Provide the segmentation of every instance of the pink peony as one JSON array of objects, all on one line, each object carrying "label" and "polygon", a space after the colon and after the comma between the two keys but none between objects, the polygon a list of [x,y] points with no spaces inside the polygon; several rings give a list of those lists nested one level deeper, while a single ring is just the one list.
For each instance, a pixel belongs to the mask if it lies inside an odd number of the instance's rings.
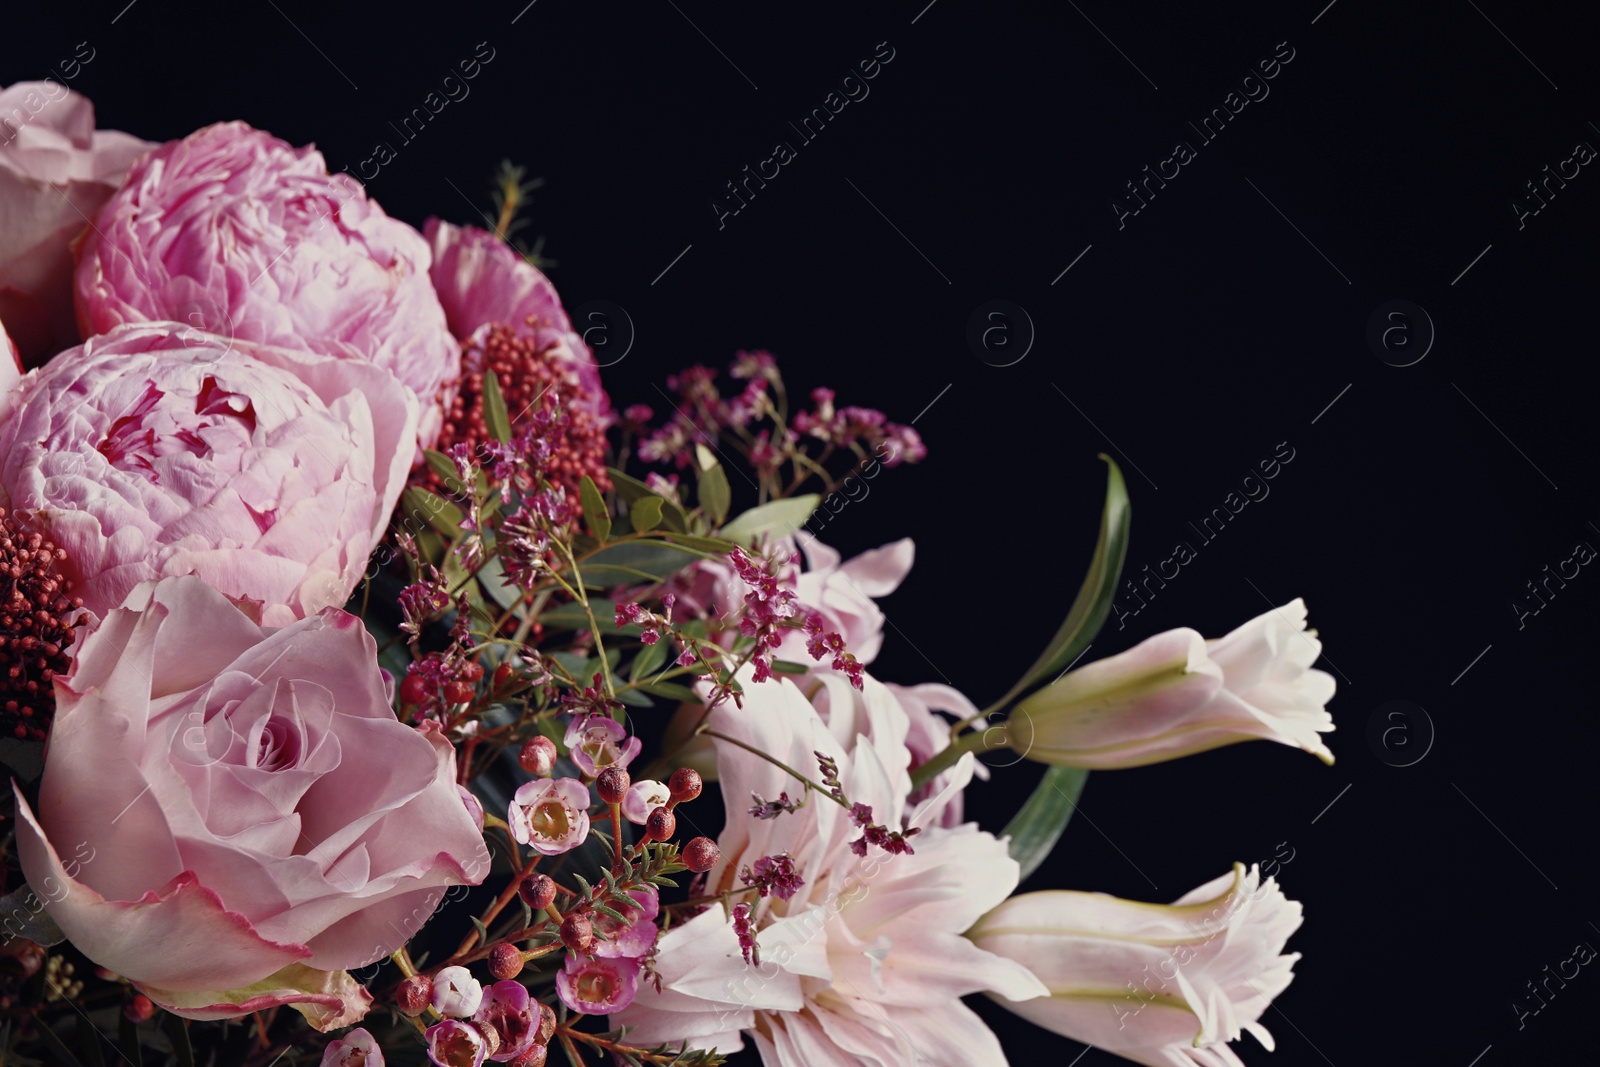
[{"label": "pink peony", "polygon": [[51,354],[79,342],[72,297],[73,260],[70,244],[121,183],[134,160],[156,145],[117,131],[96,131],[93,105],[88,99],[53,81],[21,82],[0,91],[0,317],[31,366],[41,363]]},{"label": "pink peony", "polygon": [[48,913],[86,957],[132,981],[157,1004],[192,1019],[226,1018],[291,1003],[321,1030],[352,1024],[372,999],[344,970],[381,960],[414,934],[452,884],[476,884],[490,870],[487,850],[455,790],[455,750],[431,723],[419,731],[399,722],[385,701],[373,641],[357,618],[332,608],[281,629],[261,628],[197,577],[178,577],[141,585],[82,644],[72,674],[56,683],[58,709],[35,808],[18,793],[17,852],[29,884],[45,887]]},{"label": "pink peony", "polygon": [[454,225],[432,217],[425,224],[424,233],[432,252],[431,278],[452,334],[464,343],[489,324],[505,323],[518,333],[554,347],[574,373],[574,403],[598,417],[609,419],[611,402],[602,387],[597,363],[585,340],[576,333],[553,285],[548,278],[496,235],[478,227]]},{"label": "pink peony", "polygon": [[439,407],[459,373],[460,350],[447,331],[442,310],[427,277],[430,257],[426,241],[405,223],[392,219],[348,175],[328,175],[322,155],[311,147],[297,149],[241,122],[212,125],[154,150],[133,168],[124,187],[103,207],[80,253],[76,282],[79,318],[85,334],[104,333],[120,323],[169,319],[236,338],[374,363],[392,372],[423,405],[422,441],[430,445],[439,428]]},{"label": "pink peony", "polygon": [[90,610],[103,616],[141,580],[195,573],[227,595],[258,608],[263,622],[279,626],[346,600],[387,524],[415,449],[415,402],[391,375],[370,365],[215,338],[168,322],[123,327],[62,354],[0,399],[0,505],[26,516],[69,553],[70,577]]},{"label": "pink peony", "polygon": [[789,896],[745,897],[749,962],[738,931],[722,908],[714,907],[660,935],[656,965],[662,988],[643,982],[632,1005],[609,1021],[627,1027],[635,1044],[687,1040],[692,1048],[741,1049],[741,1031],[752,1035],[768,1067],[845,1063],[892,1067],[915,1061],[933,1067],[1001,1067],[1006,1062],[996,1037],[959,998],[982,990],[1022,1001],[1048,992],[1025,967],[977,947],[960,935],[1015,888],[1020,870],[1002,842],[971,824],[944,828],[941,809],[968,783],[974,760],[963,755],[947,791],[919,805],[909,802],[907,714],[883,686],[870,677],[849,710],[838,706],[827,724],[789,679],[753,685],[744,669],[744,709],[718,708],[710,721],[719,732],[797,768],[816,769],[819,755],[833,759],[850,802],[869,805],[886,826],[919,828],[911,855],[874,850],[862,858],[849,845],[861,832],[847,810],[815,794],[802,809],[767,819],[750,819],[745,810],[753,793],[767,798],[802,788],[788,773],[728,741],[716,740],[728,821],[719,840],[723,859],[705,875],[708,895],[737,887],[737,873],[767,857],[788,854],[802,882]]}]

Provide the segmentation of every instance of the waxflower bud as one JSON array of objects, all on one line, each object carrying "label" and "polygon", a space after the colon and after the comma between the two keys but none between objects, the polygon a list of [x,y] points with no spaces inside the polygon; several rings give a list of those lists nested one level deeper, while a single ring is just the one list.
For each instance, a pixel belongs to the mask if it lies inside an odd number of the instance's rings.
[{"label": "waxflower bud", "polygon": [[675,816],[667,807],[657,807],[650,815],[646,823],[645,840],[665,841],[671,838],[675,831]]},{"label": "waxflower bud", "polygon": [[153,1016],[155,1008],[153,1003],[146,995],[136,994],[124,1005],[123,1014],[130,1022],[141,1023],[147,1021]]},{"label": "waxflower bud", "polygon": [[631,784],[630,776],[625,769],[618,767],[609,767],[602,771],[596,780],[596,790],[601,799],[608,804],[619,804],[624,799]]},{"label": "waxflower bud", "polygon": [[692,767],[679,767],[671,776],[668,783],[671,794],[671,799],[675,804],[694,800],[701,794],[703,786],[702,775]]},{"label": "waxflower bud", "polygon": [[521,882],[518,892],[524,902],[535,911],[546,909],[554,902],[557,892],[557,885],[548,875],[540,873],[529,873]]},{"label": "waxflower bud", "polygon": [[558,755],[554,742],[542,735],[537,735],[525,741],[519,752],[519,762],[525,771],[537,777],[549,777],[553,772]]},{"label": "waxflower bud", "polygon": [[449,966],[439,971],[434,980],[433,986],[432,1005],[442,1016],[469,1017],[479,1008],[483,994],[482,986],[464,966]]},{"label": "waxflower bud", "polygon": [[586,953],[592,948],[594,940],[591,922],[585,915],[573,913],[566,916],[560,925],[560,938],[568,950],[575,953]]},{"label": "waxflower bud", "polygon": [[433,993],[433,982],[427,974],[415,974],[403,980],[397,989],[395,994],[397,1006],[402,1013],[410,1017],[417,1017],[431,1004]]},{"label": "waxflower bud", "polygon": [[510,664],[502,663],[495,668],[492,677],[492,685],[495,690],[504,689],[510,682],[516,673]]},{"label": "waxflower bud", "polygon": [[488,961],[488,969],[495,978],[501,980],[512,980],[523,970],[524,960],[522,952],[512,944],[502,942],[494,946],[490,953]]},{"label": "waxflower bud", "polygon": [[687,843],[682,852],[682,859],[688,869],[696,873],[702,873],[711,869],[720,860],[720,850],[714,841],[702,836],[693,839]]}]

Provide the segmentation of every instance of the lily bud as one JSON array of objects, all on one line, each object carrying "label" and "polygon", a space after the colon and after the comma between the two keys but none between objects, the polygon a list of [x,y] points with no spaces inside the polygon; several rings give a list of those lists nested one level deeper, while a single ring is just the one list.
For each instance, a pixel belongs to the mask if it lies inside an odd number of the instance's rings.
[{"label": "lily bud", "polygon": [[1179,629],[1156,635],[1125,652],[1075,670],[1018,704],[1006,728],[1007,744],[1026,757],[1047,764],[1098,769],[1134,767],[1174,759],[1241,741],[1264,739],[1302,748],[1331,765],[1334,757],[1319,735],[1335,728],[1325,706],[1336,690],[1332,676],[1310,667],[1322,652],[1314,631],[1305,630],[1306,606],[1299,599],[1254,619],[1219,640],[1206,641],[1195,630]]},{"label": "lily bud", "polygon": [[1301,924],[1301,905],[1286,899],[1273,880],[1261,881],[1258,869],[1236,864],[1233,871],[1165,906],[1122,900],[1105,894],[1070,891],[1042,891],[1013,896],[983,918],[966,935],[980,948],[1017,962],[1031,970],[1051,991],[1048,997],[999,1003],[1039,1026],[1143,1064],[1239,1063],[1227,1044],[1248,1029],[1269,1051],[1275,1046],[1271,1034],[1257,1021],[1288,985],[1299,954],[1279,955],[1289,937]]}]

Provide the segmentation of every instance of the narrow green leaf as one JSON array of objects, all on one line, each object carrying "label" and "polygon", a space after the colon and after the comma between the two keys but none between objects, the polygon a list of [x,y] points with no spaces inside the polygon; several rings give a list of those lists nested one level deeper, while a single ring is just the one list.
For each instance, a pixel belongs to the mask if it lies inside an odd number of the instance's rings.
[{"label": "narrow green leaf", "polygon": [[479,945],[487,944],[489,940],[488,931],[486,926],[481,919],[476,916],[469,916],[473,926],[477,932]]},{"label": "narrow green leaf", "polygon": [[630,521],[634,530],[640,532],[651,530],[661,523],[663,498],[653,495],[636,499],[630,509]]},{"label": "narrow green leaf", "polygon": [[1029,799],[1005,828],[1002,835],[1009,838],[1008,847],[1010,854],[1020,865],[1019,883],[1034,872],[1052,851],[1075,810],[1089,773],[1086,769],[1069,767],[1049,767]]},{"label": "narrow green leaf", "polygon": [[639,707],[654,707],[656,703],[638,689],[619,688],[616,694],[616,699],[625,705]]},{"label": "narrow green leaf", "polygon": [[1116,463],[1103,453],[1100,457],[1108,464],[1108,483],[1100,533],[1091,563],[1082,585],[1062,625],[1035,663],[1024,675],[1007,699],[1037,682],[1051,680],[1076,659],[1093,641],[1109,614],[1127,552],[1131,517],[1131,509],[1124,479]]},{"label": "narrow green leaf", "polygon": [[462,482],[455,462],[443,453],[432,449],[424,449],[424,456],[427,464],[450,492],[464,496],[468,495]]},{"label": "narrow green leaf", "polygon": [[734,546],[733,542],[717,537],[707,537],[675,532],[666,532],[662,536],[671,543],[678,544],[710,554],[719,556],[726,555]]},{"label": "narrow green leaf", "polygon": [[501,443],[509,442],[512,437],[512,428],[510,419],[495,371],[489,370],[485,375],[483,387],[483,402],[485,423],[491,434]]},{"label": "narrow green leaf", "polygon": [[803,663],[778,659],[773,659],[771,667],[773,672],[779,674],[804,674],[810,669]]},{"label": "narrow green leaf", "polygon": [[799,496],[771,501],[748,510],[729,522],[719,530],[721,536],[742,545],[752,545],[764,535],[769,541],[789,536],[801,528],[815,510],[822,498],[817,494],[805,494]]},{"label": "narrow green leaf", "polygon": [[682,702],[694,702],[700,699],[693,690],[685,686],[671,682],[663,681],[637,687],[643,692],[669,700],[676,700]]},{"label": "narrow green leaf", "polygon": [[589,531],[599,543],[604,544],[609,538],[611,530],[611,521],[605,502],[593,480],[588,475],[584,475],[580,483],[580,496],[586,524]]},{"label": "narrow green leaf", "polygon": [[670,650],[669,641],[658,640],[655,644],[644,646],[634,658],[630,666],[629,677],[633,680],[650,677],[665,664]]},{"label": "narrow green leaf", "polygon": [[408,531],[418,529],[420,525],[425,525],[452,539],[461,534],[460,523],[464,517],[462,510],[455,504],[419,486],[410,486],[403,491],[400,505],[401,523]]}]

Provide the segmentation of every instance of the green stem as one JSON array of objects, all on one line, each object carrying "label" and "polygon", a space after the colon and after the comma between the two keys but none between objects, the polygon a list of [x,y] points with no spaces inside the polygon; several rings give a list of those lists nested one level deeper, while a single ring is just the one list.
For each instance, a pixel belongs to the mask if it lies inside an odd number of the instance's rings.
[{"label": "green stem", "polygon": [[947,747],[911,772],[911,780],[913,792],[955,764],[961,756],[969,752],[978,752],[990,750],[986,738],[987,731],[973,731],[956,739]]},{"label": "green stem", "polygon": [[728,742],[761,758],[783,770],[812,789],[832,800],[848,811],[851,806],[847,801],[842,800],[825,787],[769,754],[739,740],[714,730],[704,729],[697,732]]}]

